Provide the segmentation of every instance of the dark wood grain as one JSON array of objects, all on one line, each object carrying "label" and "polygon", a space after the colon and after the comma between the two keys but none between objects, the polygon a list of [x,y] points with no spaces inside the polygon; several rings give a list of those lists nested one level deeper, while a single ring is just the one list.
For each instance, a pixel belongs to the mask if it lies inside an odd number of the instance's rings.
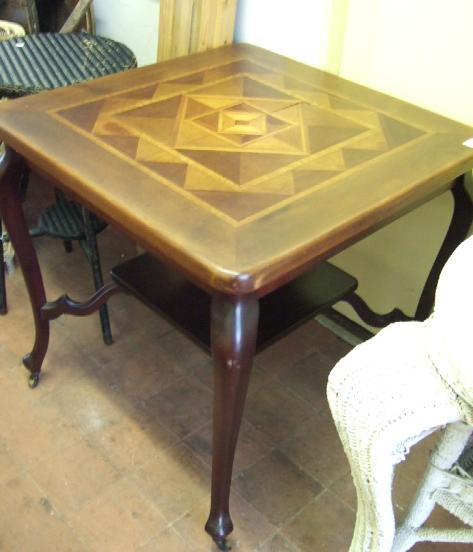
[{"label": "dark wood grain", "polygon": [[29,385],[34,388],[38,383],[41,366],[49,344],[49,322],[41,316],[41,309],[46,302],[45,292],[41,272],[23,212],[20,199],[21,189],[21,179],[23,172],[23,160],[12,150],[9,147],[0,162],[0,210],[21,267],[32,307],[35,326],[35,340],[32,351],[23,358],[24,365],[30,372]]},{"label": "dark wood grain", "polygon": [[[210,352],[210,325],[211,295],[193,284],[180,274],[154,258],[150,254],[145,254],[120,264],[112,270],[112,276],[119,284],[178,327],[206,351]],[[258,352],[309,319],[353,292],[357,286],[356,279],[329,263],[321,263],[310,271],[275,291],[260,299],[260,322],[258,327],[257,346]]]},{"label": "dark wood grain", "polygon": [[88,316],[100,308],[111,296],[124,289],[112,282],[102,287],[87,301],[83,302],[79,302],[72,299],[66,294],[63,295],[55,301],[45,303],[41,309],[42,317],[46,320],[53,320],[64,314],[79,316]]},{"label": "dark wood grain", "polygon": [[225,538],[233,529],[229,506],[230,489],[234,456],[249,380],[255,350],[258,324],[259,304],[256,294],[240,296],[217,294],[212,298],[211,317],[211,331],[212,353],[214,361],[213,445],[211,503],[211,509],[205,528],[222,550],[226,549]]},{"label": "dark wood grain", "polygon": [[414,319],[408,316],[399,309],[395,308],[389,312],[381,314],[374,312],[360,296],[356,294],[351,294],[343,299],[348,303],[349,303],[361,319],[367,324],[371,326],[381,328],[386,326],[389,324],[396,322],[413,320]]}]

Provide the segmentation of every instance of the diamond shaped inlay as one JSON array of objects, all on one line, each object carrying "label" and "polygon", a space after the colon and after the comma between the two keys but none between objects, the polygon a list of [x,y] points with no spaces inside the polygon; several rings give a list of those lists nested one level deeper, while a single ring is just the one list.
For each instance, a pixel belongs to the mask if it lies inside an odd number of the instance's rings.
[{"label": "diamond shaped inlay", "polygon": [[239,145],[243,146],[258,138],[288,127],[292,124],[286,122],[246,103],[242,103],[229,107],[223,108],[215,112],[194,118],[193,122],[198,125],[215,133],[222,134],[229,140]]},{"label": "diamond shaped inlay", "polygon": [[266,114],[258,110],[244,104],[226,109],[220,112],[218,128],[219,132],[235,134],[249,135],[263,135],[267,133]]},{"label": "diamond shaped inlay", "polygon": [[386,152],[418,137],[422,131],[408,124],[317,88],[317,86],[288,76],[284,77],[250,61],[243,60],[159,82],[139,90],[129,90],[105,100],[99,99],[61,110],[58,115],[127,158],[162,184],[235,221],[240,222],[301,194],[306,194],[328,180],[373,160]]}]

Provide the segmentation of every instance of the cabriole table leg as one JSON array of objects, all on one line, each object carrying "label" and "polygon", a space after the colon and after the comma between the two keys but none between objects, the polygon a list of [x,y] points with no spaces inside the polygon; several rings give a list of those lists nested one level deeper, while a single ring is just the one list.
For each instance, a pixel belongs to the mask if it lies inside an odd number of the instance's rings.
[{"label": "cabriole table leg", "polygon": [[471,171],[456,179],[452,187],[451,191],[454,201],[454,208],[450,224],[447,233],[441,246],[425,284],[419,300],[415,315],[415,319],[420,320],[426,319],[431,313],[433,308],[436,286],[442,269],[445,264],[453,252],[462,241],[466,239],[469,230],[473,221],[473,201],[470,195],[473,181],[473,177]]},{"label": "cabriole table leg", "polygon": [[212,298],[211,321],[211,339],[214,364],[213,461],[212,470],[211,512],[205,527],[221,550],[227,550],[226,537],[234,529],[229,510],[229,499],[234,456],[256,344],[259,313],[259,302],[256,296],[240,297],[217,295]]},{"label": "cabriole table leg", "polygon": [[0,210],[21,267],[32,307],[35,326],[35,341],[32,351],[23,358],[24,365],[30,371],[29,384],[32,388],[38,385],[41,368],[49,343],[49,322],[42,317],[41,308],[46,302],[45,292],[41,272],[37,258],[24,216],[20,198],[23,163],[20,157],[12,150],[7,148],[4,156],[0,161]]}]

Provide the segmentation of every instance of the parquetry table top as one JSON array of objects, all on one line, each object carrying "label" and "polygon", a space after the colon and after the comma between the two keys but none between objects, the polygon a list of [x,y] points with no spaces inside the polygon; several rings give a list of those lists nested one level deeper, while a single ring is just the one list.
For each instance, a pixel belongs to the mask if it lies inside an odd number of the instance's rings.
[{"label": "parquetry table top", "polygon": [[153,252],[171,260],[201,284],[233,292],[259,289],[264,293],[302,270],[307,264],[327,256],[446,189],[451,180],[473,166],[473,150],[463,144],[473,136],[473,129],[355,84],[249,45],[237,45],[128,72],[74,87],[10,102],[0,110],[0,135],[35,166],[48,173],[104,217],[119,224]]}]

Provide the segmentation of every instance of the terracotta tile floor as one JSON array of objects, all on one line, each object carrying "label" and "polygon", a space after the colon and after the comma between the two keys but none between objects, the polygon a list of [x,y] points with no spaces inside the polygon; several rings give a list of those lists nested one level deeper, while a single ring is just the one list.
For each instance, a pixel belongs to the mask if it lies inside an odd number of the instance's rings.
[{"label": "terracotta tile floor", "polygon": [[[124,295],[114,297],[109,304],[115,342],[110,348],[102,344],[97,316],[79,319],[68,317],[52,323],[52,339],[39,388],[31,391],[19,359],[32,346],[32,321],[20,269],[8,276],[9,315],[0,320],[0,551],[8,552],[208,552],[216,549],[202,529],[207,516],[210,473],[211,407],[211,362],[200,350],[135,300]],[[231,539],[234,550],[270,552],[347,552],[355,517],[355,497],[348,467],[328,410],[324,389],[328,373],[335,362],[351,348],[313,320],[257,357],[237,452],[231,508],[236,527]],[[68,256],[60,241],[40,237],[35,243],[42,263],[49,299],[67,290],[74,298],[85,298],[91,288],[91,275],[79,246]],[[415,449],[401,470],[394,489],[399,512],[405,508],[432,443],[431,439]],[[136,254],[136,246],[109,228],[99,239],[105,271],[122,259]],[[29,219],[34,220],[36,210],[50,198],[49,188],[31,185],[26,204]],[[466,551],[469,546],[417,545],[415,551]],[[455,523],[440,511],[434,515],[437,523]]]}]

